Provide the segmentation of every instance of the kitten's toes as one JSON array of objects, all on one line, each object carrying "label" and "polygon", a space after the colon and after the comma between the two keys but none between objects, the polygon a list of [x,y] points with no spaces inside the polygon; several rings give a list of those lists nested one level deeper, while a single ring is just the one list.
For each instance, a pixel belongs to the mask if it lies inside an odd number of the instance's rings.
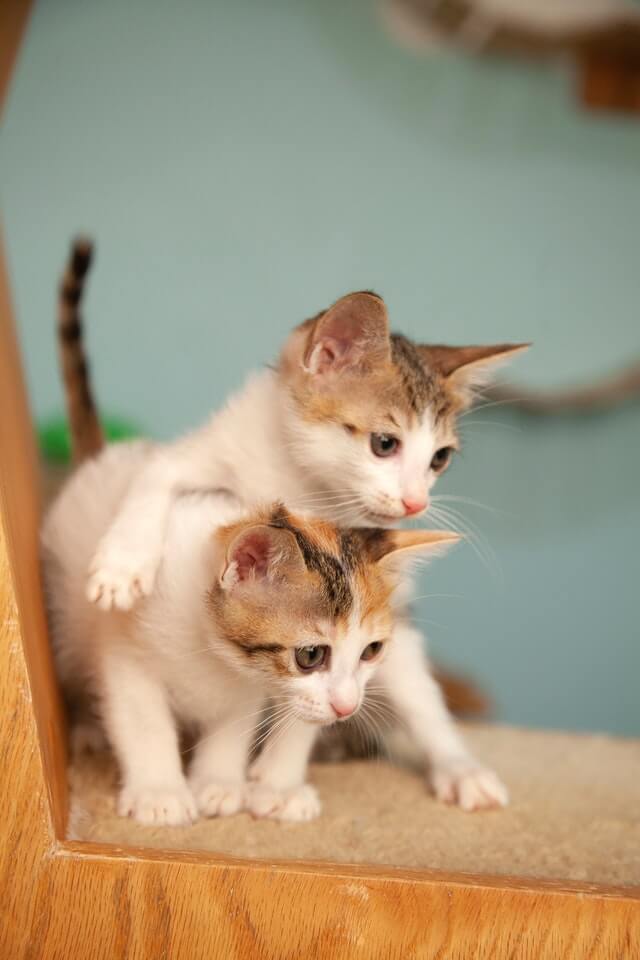
[{"label": "kitten's toes", "polygon": [[118,812],[120,816],[128,816],[145,825],[170,825],[174,826],[190,824],[197,819],[197,808],[191,792],[186,785],[177,784],[169,787],[126,787],[122,789],[118,802]]},{"label": "kitten's toes", "polygon": [[211,782],[200,788],[194,788],[194,794],[199,812],[205,817],[230,816],[237,813],[243,808],[245,801],[245,784],[217,782]]},{"label": "kitten's toes", "polygon": [[306,821],[316,818],[321,812],[321,803],[317,792],[315,788],[308,784],[305,784],[290,793],[286,800],[279,817],[280,820],[299,821]]},{"label": "kitten's toes", "polygon": [[247,808],[252,815],[257,818],[268,818],[282,821],[303,822],[313,819],[321,813],[321,805],[316,789],[308,784],[286,791],[279,791],[260,783],[255,782],[248,786]]},{"label": "kitten's toes", "polygon": [[508,790],[492,770],[482,767],[471,759],[455,760],[435,766],[430,777],[430,783],[436,798],[446,803],[456,805],[468,812],[484,809],[503,807],[509,803]]},{"label": "kitten's toes", "polygon": [[156,570],[155,563],[131,556],[107,556],[98,555],[90,567],[86,590],[86,598],[103,610],[119,609],[125,611],[131,609],[138,600],[150,594],[153,588]]}]

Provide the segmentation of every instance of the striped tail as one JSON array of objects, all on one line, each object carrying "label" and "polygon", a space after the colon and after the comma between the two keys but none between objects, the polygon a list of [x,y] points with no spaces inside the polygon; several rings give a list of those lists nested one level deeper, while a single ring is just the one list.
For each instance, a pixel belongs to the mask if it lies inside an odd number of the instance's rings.
[{"label": "striped tail", "polygon": [[85,356],[82,334],[82,319],[80,308],[86,275],[90,267],[93,253],[92,243],[84,238],[78,238],[72,243],[71,254],[60,284],[58,302],[58,351],[66,395],[66,402],[73,458],[75,465],[96,454],[103,448],[105,441],[101,425],[97,415],[90,384],[88,362]]}]

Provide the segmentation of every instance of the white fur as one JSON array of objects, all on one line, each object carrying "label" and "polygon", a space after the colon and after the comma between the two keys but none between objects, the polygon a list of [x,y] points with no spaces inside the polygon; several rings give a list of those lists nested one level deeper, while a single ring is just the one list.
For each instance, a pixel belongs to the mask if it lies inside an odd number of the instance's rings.
[{"label": "white fur", "polygon": [[[435,450],[450,440],[437,434],[428,415],[417,427],[401,429],[401,452],[385,460],[374,456],[363,438],[351,435],[339,424],[310,424],[299,415],[273,370],[251,377],[243,390],[203,427],[170,445],[152,448],[132,480],[114,522],[104,534],[89,566],[88,598],[105,609],[129,610],[149,590],[166,546],[165,533],[171,502],[181,490],[223,488],[247,506],[278,499],[293,509],[305,509],[343,524],[392,522],[403,514],[402,499],[422,489],[424,496],[436,480],[429,466]],[[401,712],[409,712],[419,706],[412,729],[428,765],[457,783],[463,757],[470,770],[478,766],[467,754],[447,712],[421,650],[411,654],[411,677],[399,670],[387,673],[389,693]],[[274,762],[283,766],[286,748],[297,749],[294,732],[280,738]],[[395,630],[391,647],[413,650],[418,642],[409,640],[406,629]],[[498,789],[488,790],[491,802],[502,803],[504,796]],[[410,692],[420,677],[419,692],[413,697]],[[371,429],[385,431],[386,424],[374,424]],[[462,792],[454,791],[456,802],[463,802]]]},{"label": "white fur", "polygon": [[[171,504],[163,555],[153,591],[132,610],[99,611],[84,595],[87,561],[139,470],[144,469],[154,454],[147,445],[131,444],[111,448],[79,470],[51,508],[42,531],[47,592],[51,612],[55,653],[62,682],[72,696],[96,697],[103,724],[119,761],[123,781],[117,810],[147,824],[182,824],[198,816],[231,815],[247,805],[255,814],[286,819],[308,819],[320,808],[314,791],[304,784],[308,757],[319,728],[336,720],[333,703],[356,712],[362,701],[366,684],[384,658],[361,662],[362,651],[371,641],[380,640],[374,621],[364,630],[356,606],[346,627],[318,624],[322,637],[300,635],[299,645],[334,644],[328,669],[277,680],[240,661],[231,644],[218,636],[204,597],[216,578],[225,580],[224,589],[234,590],[236,583],[224,573],[226,558],[216,558],[212,538],[214,527],[237,518],[243,511],[221,495],[185,495]],[[248,753],[261,721],[261,711],[270,697],[279,703],[273,734],[253,770],[253,788],[246,787]],[[198,739],[186,779],[179,750],[178,724],[192,731]]]},{"label": "white fur", "polygon": [[[367,436],[349,434],[342,425],[334,423],[308,423],[300,418],[292,404],[284,402],[284,436],[292,455],[290,470],[304,471],[303,478],[309,484],[312,478],[322,478],[320,485],[315,480],[315,487],[326,491],[328,500],[323,504],[320,494],[313,504],[314,510],[342,523],[363,524],[390,524],[400,520],[406,515],[403,500],[421,501],[428,506],[428,492],[436,478],[430,466],[434,451],[446,443],[435,430],[428,409],[421,421],[411,425],[401,424],[400,430],[389,424],[375,424],[371,432],[392,433],[402,441],[397,453],[387,458],[379,458],[373,453]],[[330,499],[331,491],[337,491],[335,500]]]}]

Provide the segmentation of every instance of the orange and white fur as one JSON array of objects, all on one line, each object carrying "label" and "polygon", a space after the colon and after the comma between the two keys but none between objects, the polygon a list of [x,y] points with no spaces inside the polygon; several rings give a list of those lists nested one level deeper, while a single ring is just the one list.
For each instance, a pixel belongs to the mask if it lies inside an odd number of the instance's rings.
[{"label": "orange and white fur", "polygon": [[[399,582],[403,557],[428,553],[458,538],[450,532],[339,529],[328,522],[292,516],[280,505],[247,512],[219,494],[186,494],[171,503],[162,558],[151,593],[130,611],[102,611],[85,599],[86,566],[134,477],[154,454],[145,444],[115,446],[81,466],[52,506],[43,528],[44,567],[57,666],[62,683],[71,701],[93,702],[119,761],[122,779],[118,811],[149,824],[183,824],[199,816],[229,815],[247,807],[254,815],[305,821],[320,812],[318,794],[304,781],[309,753],[321,727],[358,713],[369,681],[382,668],[394,643],[392,595]],[[247,783],[248,760],[268,700],[274,704],[272,725]],[[187,776],[183,774],[179,729],[191,730],[197,741]]]},{"label": "orange and white fur", "polygon": [[[521,345],[454,347],[415,344],[402,336],[390,334],[385,301],[371,292],[348,294],[326,310],[295,328],[286,342],[276,365],[250,378],[243,389],[198,430],[173,443],[154,447],[126,491],[113,522],[102,536],[88,567],[87,599],[104,610],[127,611],[151,593],[166,546],[167,526],[172,504],[181,492],[195,490],[226,491],[247,507],[281,499],[293,510],[305,511],[341,524],[388,526],[428,509],[430,490],[457,450],[456,418],[472,403],[474,388],[489,381],[493,368],[525,347]],[[381,667],[380,681],[395,711],[424,758],[430,785],[438,798],[470,810],[507,803],[507,792],[496,776],[471,757],[447,712],[440,689],[428,669],[422,635],[405,619],[400,602],[389,653]]]}]

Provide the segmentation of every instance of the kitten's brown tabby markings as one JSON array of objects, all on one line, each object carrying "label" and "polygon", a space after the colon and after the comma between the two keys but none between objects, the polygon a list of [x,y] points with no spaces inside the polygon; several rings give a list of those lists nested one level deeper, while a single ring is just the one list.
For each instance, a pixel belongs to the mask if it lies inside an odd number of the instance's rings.
[{"label": "kitten's brown tabby markings", "polygon": [[278,605],[274,606],[273,595],[259,592],[253,598],[243,594],[239,602],[224,580],[215,582],[207,594],[208,607],[227,640],[240,655],[258,669],[267,668],[282,676],[295,675],[297,671],[291,660],[290,650],[304,632],[314,635],[318,623],[331,623],[335,633],[334,645],[339,648],[342,634],[348,635],[353,613],[362,629],[374,624],[383,637],[391,636],[393,621],[391,597],[396,584],[400,559],[413,551],[457,540],[456,534],[427,530],[341,529],[319,518],[295,516],[280,502],[252,513],[250,526],[245,517],[217,530],[216,539],[228,556],[235,556],[234,576],[244,581],[254,569],[261,573],[259,557],[275,557],[273,577],[277,577]]},{"label": "kitten's brown tabby markings", "polygon": [[82,338],[82,319],[80,308],[86,275],[91,264],[93,249],[91,241],[79,237],[73,243],[70,257],[59,287],[58,308],[58,344],[60,361],[66,393],[67,408],[70,426],[73,460],[77,464],[99,452],[104,445],[104,435],[97,415],[90,384],[88,362],[85,355]]},{"label": "kitten's brown tabby markings", "polygon": [[[342,425],[352,434],[369,436],[373,424],[380,424],[380,433],[394,433],[404,427],[410,429],[420,423],[426,410],[430,411],[434,430],[443,437],[455,438],[457,416],[473,403],[475,387],[485,380],[487,361],[501,362],[526,349],[531,344],[507,343],[464,347],[415,343],[403,335],[390,332],[386,305],[382,297],[372,291],[346,294],[330,307],[298,325],[287,340],[280,356],[279,369],[304,419],[313,424],[333,423]],[[316,374],[334,372],[326,389],[318,389],[318,382],[309,375],[310,371]]]}]

